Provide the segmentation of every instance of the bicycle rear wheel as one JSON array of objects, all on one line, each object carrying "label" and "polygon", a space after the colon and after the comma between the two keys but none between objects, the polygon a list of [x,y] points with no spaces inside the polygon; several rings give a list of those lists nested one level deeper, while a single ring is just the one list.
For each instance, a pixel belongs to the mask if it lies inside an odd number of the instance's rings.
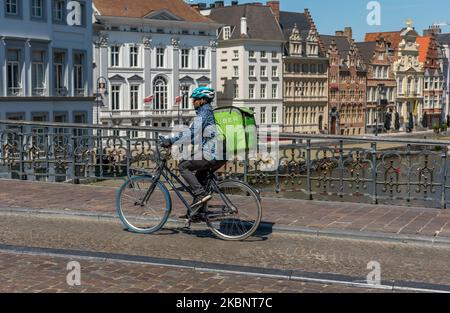
[{"label": "bicycle rear wheel", "polygon": [[245,240],[256,232],[260,224],[262,216],[262,210],[261,203],[258,196],[252,188],[243,182],[228,180],[218,184],[218,190],[212,194],[213,198],[206,204],[206,222],[211,231],[220,238],[225,240],[234,241]]},{"label": "bicycle rear wheel", "polygon": [[[117,208],[117,212],[124,226],[129,230],[136,233],[149,234],[153,233],[161,229],[167,221],[171,211],[172,205],[170,195],[166,187],[161,182],[157,182],[156,187],[153,183],[153,178],[146,176],[137,176],[127,180],[119,190],[117,194],[116,204]],[[148,199],[144,199],[153,184],[154,188],[148,196]]]}]

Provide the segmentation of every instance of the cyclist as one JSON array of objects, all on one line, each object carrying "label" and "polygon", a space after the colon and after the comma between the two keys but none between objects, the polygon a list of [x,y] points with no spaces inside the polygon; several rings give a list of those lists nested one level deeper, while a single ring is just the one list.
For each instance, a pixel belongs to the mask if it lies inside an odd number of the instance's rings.
[{"label": "cyclist", "polygon": [[[182,160],[179,165],[180,174],[191,188],[195,197],[191,206],[194,210],[211,199],[211,195],[205,191],[204,184],[209,171],[216,171],[227,162],[218,159],[216,154],[217,144],[215,121],[211,104],[215,97],[215,90],[207,87],[199,87],[193,91],[191,96],[196,113],[196,117],[190,129],[190,139],[181,133],[174,137],[170,138],[161,137],[161,147],[168,148],[177,143],[182,143],[187,139],[193,144],[196,138],[201,138],[201,145],[202,149],[192,155],[190,160]],[[189,219],[189,212],[185,215],[179,218]],[[195,213],[196,216],[199,210]]]}]

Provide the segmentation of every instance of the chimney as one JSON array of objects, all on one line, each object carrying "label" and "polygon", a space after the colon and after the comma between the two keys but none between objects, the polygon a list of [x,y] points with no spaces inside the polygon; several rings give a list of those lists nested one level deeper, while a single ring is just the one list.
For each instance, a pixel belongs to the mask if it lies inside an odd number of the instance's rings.
[{"label": "chimney", "polygon": [[220,7],[224,7],[224,1],[215,1],[215,6],[216,8]]},{"label": "chimney", "polygon": [[267,1],[267,6],[271,7],[273,13],[278,21],[280,20],[280,1],[278,0],[270,0],[272,1]]},{"label": "chimney", "polygon": [[349,39],[352,39],[352,28],[350,27],[345,27],[344,31],[344,35]]},{"label": "chimney", "polygon": [[335,34],[337,37],[344,37],[344,32],[342,31],[336,31]]},{"label": "chimney", "polygon": [[247,32],[248,28],[247,19],[246,17],[242,17],[241,20],[241,35],[243,36],[247,36],[248,34],[248,30]]}]

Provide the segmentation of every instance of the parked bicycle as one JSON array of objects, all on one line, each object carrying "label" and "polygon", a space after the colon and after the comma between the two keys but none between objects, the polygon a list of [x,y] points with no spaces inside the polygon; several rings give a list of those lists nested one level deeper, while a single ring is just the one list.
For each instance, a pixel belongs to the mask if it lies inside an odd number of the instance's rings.
[{"label": "parked bicycle", "polygon": [[[245,240],[256,232],[260,224],[262,216],[262,209],[259,191],[246,183],[241,181],[230,179],[219,180],[213,171],[209,173],[206,181],[205,190],[213,197],[207,203],[197,208],[192,208],[181,192],[186,192],[193,197],[193,191],[167,166],[171,156],[170,151],[162,148],[156,142],[156,170],[152,173],[138,169],[131,169],[128,175],[128,179],[117,192],[117,212],[124,226],[130,231],[143,234],[152,234],[160,230],[168,221],[172,211],[172,199],[168,187],[172,190],[189,212],[188,228],[193,223],[200,223],[204,222],[215,235],[224,240],[236,241]],[[178,188],[175,183],[179,184]]]}]

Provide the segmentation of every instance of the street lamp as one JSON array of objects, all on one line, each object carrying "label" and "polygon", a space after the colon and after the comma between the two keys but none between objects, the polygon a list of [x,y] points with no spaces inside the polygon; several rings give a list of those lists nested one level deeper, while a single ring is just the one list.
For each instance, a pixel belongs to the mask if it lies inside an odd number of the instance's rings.
[{"label": "street lamp", "polygon": [[[379,114],[379,107],[381,106],[382,102],[382,100],[385,100],[386,91],[385,86],[384,84],[378,84],[378,99],[376,109],[376,121],[375,119],[376,125],[375,136],[378,136],[378,123],[380,115]],[[383,123],[384,125],[384,121],[383,119]]]},{"label": "street lamp", "polygon": [[99,125],[99,106],[101,102],[103,105],[103,95],[107,95],[108,93],[108,81],[106,77],[100,76],[97,80],[96,96],[97,114],[97,125]]}]

